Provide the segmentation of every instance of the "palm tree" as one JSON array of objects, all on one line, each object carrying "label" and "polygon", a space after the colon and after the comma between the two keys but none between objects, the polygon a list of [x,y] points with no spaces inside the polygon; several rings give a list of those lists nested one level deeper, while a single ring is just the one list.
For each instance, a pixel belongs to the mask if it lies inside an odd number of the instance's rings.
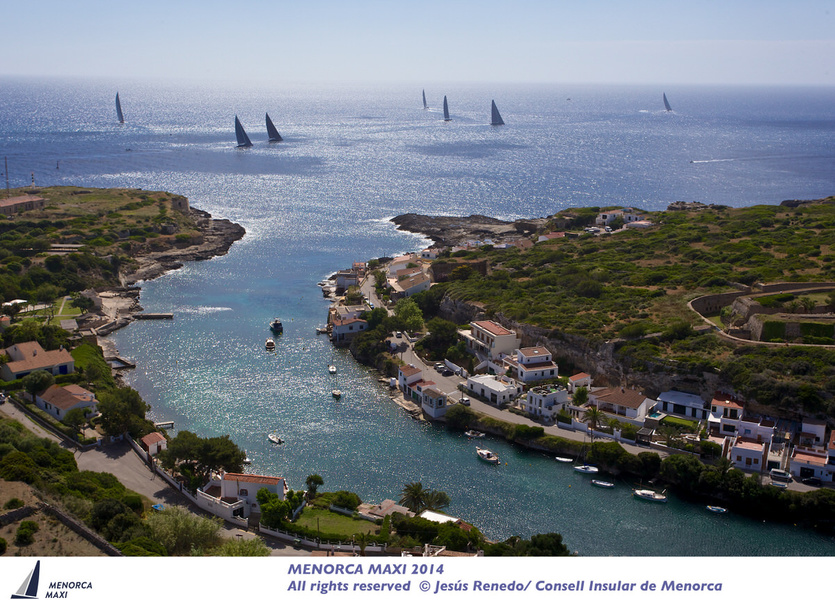
[{"label": "palm tree", "polygon": [[444,492],[436,490],[427,490],[424,496],[424,508],[430,510],[441,510],[447,507],[450,502],[449,496]]},{"label": "palm tree", "polygon": [[592,406],[587,409],[583,418],[584,422],[588,423],[590,429],[596,429],[606,418],[603,412],[596,407]]},{"label": "palm tree", "polygon": [[802,304],[803,310],[807,313],[812,313],[814,310],[817,304],[814,299],[809,296],[803,296],[800,300],[801,306]]},{"label": "palm tree", "polygon": [[423,487],[421,482],[413,482],[406,485],[403,489],[400,500],[400,504],[415,513],[419,513],[424,508],[427,491]]}]

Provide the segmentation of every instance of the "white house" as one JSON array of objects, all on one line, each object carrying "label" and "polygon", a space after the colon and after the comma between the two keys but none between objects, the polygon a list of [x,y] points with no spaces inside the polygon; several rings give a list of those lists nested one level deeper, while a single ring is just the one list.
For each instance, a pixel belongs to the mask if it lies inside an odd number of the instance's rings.
[{"label": "white house", "polygon": [[153,456],[157,454],[161,451],[167,449],[167,442],[165,437],[159,432],[153,432],[142,437],[140,441],[147,451],[149,455]]},{"label": "white house", "polygon": [[476,375],[467,378],[467,388],[473,394],[484,398],[491,403],[498,406],[512,401],[522,391],[521,386],[505,379],[500,379],[495,376],[489,375]]},{"label": "white house", "polygon": [[397,278],[399,272],[407,268],[409,264],[417,264],[417,260],[414,254],[406,254],[394,258],[388,265],[388,278]]},{"label": "white house", "polygon": [[776,432],[776,423],[768,419],[761,419],[757,417],[743,417],[738,421],[737,436],[745,440],[761,442],[771,444]]},{"label": "white house", "polygon": [[429,248],[422,250],[420,255],[422,259],[430,260],[434,260],[438,258],[439,253],[439,249],[435,248]]},{"label": "white house", "polygon": [[812,419],[803,419],[801,426],[801,431],[798,435],[798,445],[810,448],[818,448],[822,449],[825,443],[825,436],[826,424],[824,421]]},{"label": "white house", "polygon": [[358,334],[366,330],[368,325],[366,320],[355,318],[341,319],[337,318],[332,321],[331,341],[338,345],[347,345]]},{"label": "white house", "polygon": [[646,216],[642,213],[636,212],[634,208],[622,208],[624,209],[613,210],[598,214],[595,220],[596,225],[601,226],[610,226],[615,220],[619,218],[626,224],[637,222],[644,220]]},{"label": "white house", "polygon": [[730,454],[729,458],[733,466],[742,470],[762,473],[766,470],[769,443],[765,442],[748,441],[741,438],[736,438],[730,449]]},{"label": "white house", "polygon": [[569,401],[567,389],[560,385],[544,385],[529,389],[525,395],[521,397],[519,407],[535,418],[539,418],[552,422],[556,420],[556,415]]},{"label": "white house", "polygon": [[341,270],[336,273],[335,281],[336,293],[341,294],[350,287],[358,285],[359,279],[358,273],[352,269],[353,270]]},{"label": "white house", "polygon": [[430,387],[426,387],[422,389],[421,406],[422,410],[432,419],[438,419],[444,416],[448,407],[448,401],[447,396],[438,390],[433,385]]},{"label": "white house", "polygon": [[484,320],[472,322],[470,332],[460,331],[459,335],[464,338],[469,351],[477,356],[486,356],[490,360],[495,360],[504,354],[509,354],[519,348],[519,342],[515,332],[507,329],[495,321]]},{"label": "white house", "polygon": [[409,274],[402,278],[396,280],[392,279],[389,283],[392,290],[392,298],[398,298],[409,297],[415,294],[430,289],[431,281],[428,275],[417,268],[417,272]]},{"label": "white house", "polygon": [[657,399],[656,410],[669,414],[699,421],[706,420],[709,412],[704,406],[704,402],[700,396],[674,390],[669,390],[660,394]]},{"label": "white house", "polygon": [[44,370],[56,376],[72,373],[74,369],[74,360],[68,351],[62,348],[58,350],[45,351],[37,341],[19,343],[0,351],[0,355],[5,354],[9,357],[8,361],[0,365],[0,378],[9,381],[22,378],[34,371]]},{"label": "white house", "polygon": [[516,349],[514,353],[504,358],[503,365],[507,371],[508,375],[526,384],[558,377],[558,366],[553,362],[551,352],[541,346]]},{"label": "white house", "polygon": [[422,371],[418,368],[411,364],[409,365],[399,367],[398,372],[398,386],[407,398],[410,394],[410,386],[422,380]]},{"label": "white house", "polygon": [[53,385],[34,399],[37,406],[61,422],[69,411],[76,408],[90,408],[89,418],[99,415],[98,402],[93,393],[75,384],[64,386]]},{"label": "white house", "polygon": [[708,419],[708,423],[710,431],[713,435],[732,436],[738,434],[741,419],[743,415],[744,405],[733,396],[722,392],[717,392],[711,402],[711,409]]},{"label": "white house", "polygon": [[[243,512],[239,515],[247,519],[252,512],[260,513],[260,508],[257,502],[256,495],[261,488],[265,488],[278,495],[280,500],[284,500],[289,489],[284,478],[268,476],[236,473],[223,473],[220,481],[215,480],[206,487],[208,488],[213,484],[219,484],[219,498],[231,505],[239,501],[243,502]],[[203,489],[208,493],[208,489]]]},{"label": "white house", "polygon": [[338,304],[331,309],[331,319],[355,319],[360,318],[363,313],[368,311],[368,308],[363,304],[346,305],[342,304]]},{"label": "white house", "polygon": [[588,404],[594,405],[600,410],[611,414],[620,420],[632,422],[637,425],[642,425],[655,401],[645,396],[637,390],[622,387],[618,388],[606,388],[590,391]]},{"label": "white house", "polygon": [[569,392],[573,394],[576,390],[582,387],[590,388],[591,386],[592,380],[590,375],[584,372],[575,374],[569,377],[568,388]]}]

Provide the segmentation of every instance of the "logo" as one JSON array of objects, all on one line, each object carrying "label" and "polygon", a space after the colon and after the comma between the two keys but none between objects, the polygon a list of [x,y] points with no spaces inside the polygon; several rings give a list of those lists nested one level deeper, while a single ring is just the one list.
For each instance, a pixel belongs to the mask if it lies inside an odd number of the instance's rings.
[{"label": "logo", "polygon": [[17,592],[11,595],[11,599],[23,599],[28,600],[37,599],[39,578],[40,560],[38,560],[36,565],[30,573],[24,580]]}]

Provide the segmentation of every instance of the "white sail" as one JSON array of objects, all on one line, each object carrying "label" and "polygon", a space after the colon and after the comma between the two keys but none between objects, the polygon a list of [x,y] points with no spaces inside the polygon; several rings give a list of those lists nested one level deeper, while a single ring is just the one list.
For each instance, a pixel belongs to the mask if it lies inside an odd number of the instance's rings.
[{"label": "white sail", "polygon": [[422,91],[423,107],[424,109],[428,109],[428,107],[425,94],[425,90]]},{"label": "white sail", "polygon": [[672,109],[668,101],[665,93],[663,93],[663,100],[666,111],[672,111]]},{"label": "white sail", "polygon": [[278,142],[283,141],[283,139],[277,130],[267,112],[266,117],[266,124],[269,140],[271,142]]},{"label": "white sail", "polygon": [[117,92],[115,101],[116,105],[117,118],[119,123],[124,123],[124,118],[121,106],[119,95],[119,93]]},{"label": "white sail", "polygon": [[491,125],[504,125],[504,122],[502,118],[494,101],[492,101],[491,112],[492,112],[491,119]]},{"label": "white sail", "polygon": [[248,147],[253,146],[249,138],[239,120],[237,116],[235,118],[235,130],[237,139],[237,143],[238,147]]},{"label": "white sail", "polygon": [[448,97],[444,96],[443,103],[443,108],[444,120],[446,121],[450,121],[451,119],[449,113],[447,98]]}]

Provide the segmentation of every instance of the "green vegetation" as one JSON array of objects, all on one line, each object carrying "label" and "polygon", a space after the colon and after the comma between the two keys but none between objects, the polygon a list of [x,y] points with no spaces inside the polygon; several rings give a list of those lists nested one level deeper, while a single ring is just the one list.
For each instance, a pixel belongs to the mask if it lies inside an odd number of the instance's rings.
[{"label": "green vegetation", "polygon": [[239,473],[243,471],[245,453],[226,435],[210,438],[201,438],[188,430],[183,430],[168,442],[167,449],[159,453],[158,457],[163,467],[169,470],[175,470],[186,479],[186,486],[193,492],[207,483],[212,472],[221,471]]}]

